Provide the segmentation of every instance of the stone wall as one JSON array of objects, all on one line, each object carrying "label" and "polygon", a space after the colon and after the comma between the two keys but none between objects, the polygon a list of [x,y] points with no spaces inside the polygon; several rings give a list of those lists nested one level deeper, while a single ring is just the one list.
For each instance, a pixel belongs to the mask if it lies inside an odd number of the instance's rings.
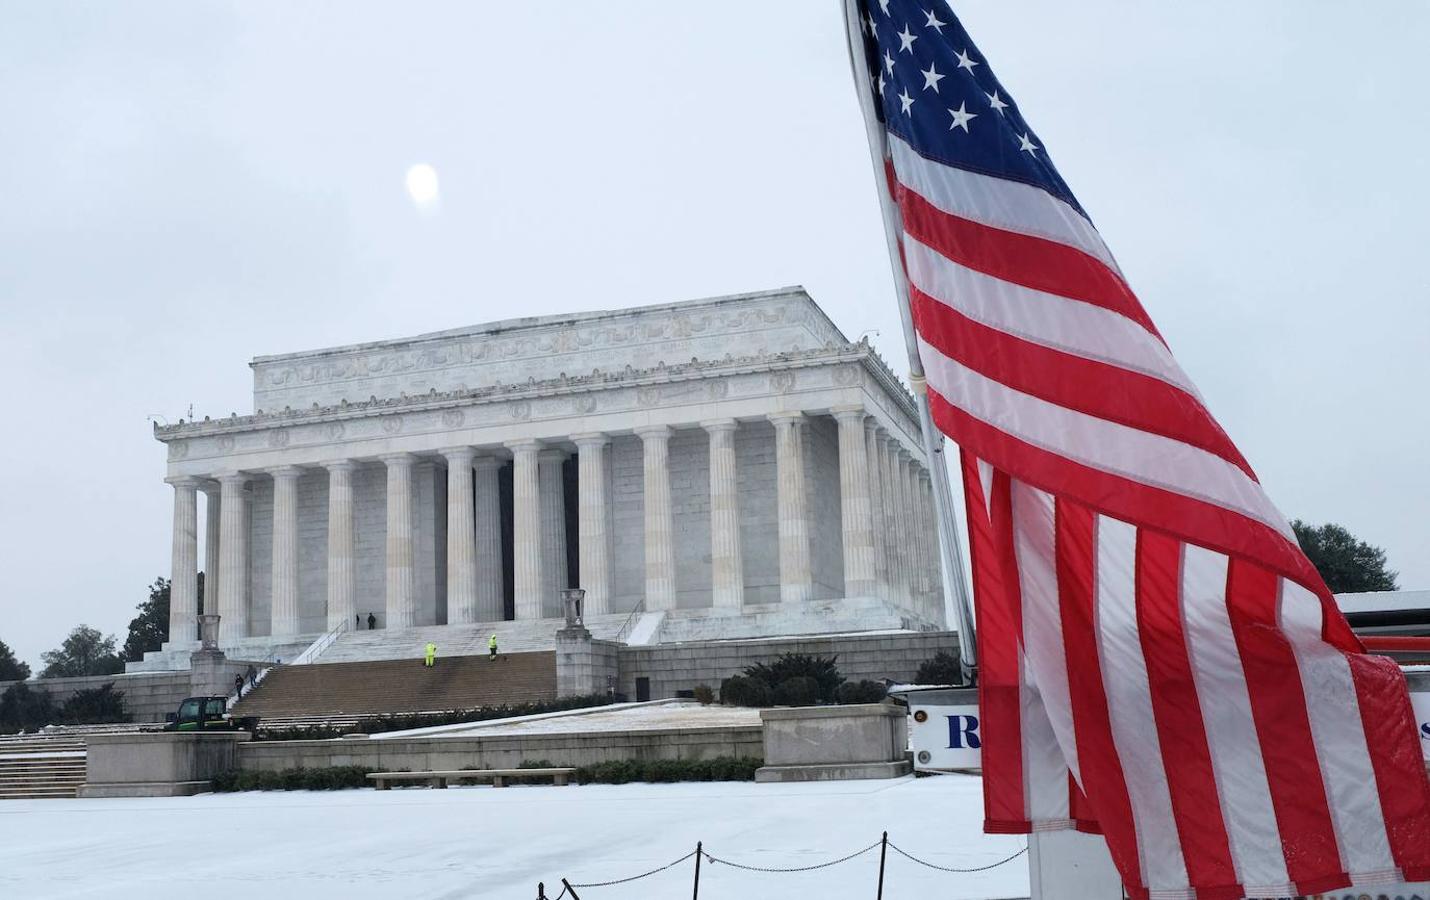
[{"label": "stone wall", "polygon": [[[164,722],[166,714],[176,710],[180,701],[190,695],[190,672],[184,671],[62,678],[36,679],[26,682],[31,691],[45,691],[58,707],[80,691],[98,688],[106,684],[113,684],[115,690],[123,692],[126,709],[136,723]],[[0,682],[0,695],[4,694],[15,682]]]},{"label": "stone wall", "polygon": [[239,745],[239,769],[250,771],[274,771],[302,767],[360,766],[375,770],[431,771],[470,768],[514,768],[524,761],[546,760],[558,766],[592,765],[603,761],[672,759],[695,760],[726,756],[760,758],[764,749],[761,726],[726,728],[701,728],[473,737],[356,738],[315,741],[267,741]]},{"label": "stone wall", "polygon": [[942,650],[953,652],[958,645],[956,632],[923,632],[919,633],[787,638],[741,641],[716,641],[622,647],[619,657],[619,691],[628,697],[636,697],[636,678],[650,678],[650,699],[667,699],[705,684],[717,690],[722,680],[755,663],[772,661],[784,652],[837,656],[839,670],[849,681],[891,679],[897,681],[912,681],[920,663]]}]

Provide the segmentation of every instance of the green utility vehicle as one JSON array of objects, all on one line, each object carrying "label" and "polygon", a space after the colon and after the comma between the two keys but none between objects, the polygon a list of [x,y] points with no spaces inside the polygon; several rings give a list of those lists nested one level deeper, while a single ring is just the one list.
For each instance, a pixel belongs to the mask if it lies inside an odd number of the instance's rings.
[{"label": "green utility vehicle", "polygon": [[164,730],[184,732],[210,730],[254,730],[258,721],[257,717],[231,717],[226,710],[227,698],[220,696],[189,697],[181,702],[177,712],[168,714]]}]

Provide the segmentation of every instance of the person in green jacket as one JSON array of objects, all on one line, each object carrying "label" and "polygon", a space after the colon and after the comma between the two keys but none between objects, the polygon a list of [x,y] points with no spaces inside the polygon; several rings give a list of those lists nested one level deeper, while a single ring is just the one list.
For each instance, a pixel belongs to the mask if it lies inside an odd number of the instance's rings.
[{"label": "person in green jacket", "polygon": [[497,658],[498,650],[498,640],[497,636],[494,632],[489,639],[489,661],[493,661]]},{"label": "person in green jacket", "polygon": [[431,668],[435,666],[435,660],[437,648],[434,642],[430,642],[426,645],[425,652],[425,666]]}]

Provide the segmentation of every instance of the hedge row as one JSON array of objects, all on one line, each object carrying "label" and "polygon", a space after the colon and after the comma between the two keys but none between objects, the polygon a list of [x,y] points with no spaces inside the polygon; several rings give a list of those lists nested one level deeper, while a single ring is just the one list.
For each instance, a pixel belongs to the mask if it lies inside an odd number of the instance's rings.
[{"label": "hedge row", "polygon": [[368,786],[372,783],[365,778],[373,769],[355,766],[309,768],[299,768],[276,771],[242,771],[232,770],[213,778],[214,790],[218,792],[291,790],[335,790]]},{"label": "hedge row", "polygon": [[[671,783],[678,782],[753,781],[755,770],[764,765],[761,759],[719,757],[706,760],[631,760],[611,761],[577,768],[575,779],[580,784],[623,784],[633,782]],[[366,776],[376,770],[356,766],[313,768],[298,768],[279,771],[229,771],[213,778],[215,792],[261,791],[334,790],[371,786]],[[533,776],[513,780],[535,784],[552,783],[550,776]],[[522,762],[521,768],[552,768],[552,763],[543,760]]]},{"label": "hedge row", "polygon": [[338,727],[320,725],[297,728],[264,728],[262,722],[252,738],[256,741],[317,740],[337,738],[347,734],[371,734],[506,718],[603,706],[615,702],[615,698],[604,693],[552,700],[425,713],[401,714],[387,714],[365,718],[350,726]]}]

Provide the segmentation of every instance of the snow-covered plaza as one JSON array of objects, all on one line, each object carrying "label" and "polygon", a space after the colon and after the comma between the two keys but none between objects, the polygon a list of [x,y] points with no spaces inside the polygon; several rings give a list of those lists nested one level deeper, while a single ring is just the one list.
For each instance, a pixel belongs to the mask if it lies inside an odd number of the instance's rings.
[{"label": "snow-covered plaza", "polygon": [[[173,897],[200,888],[204,898],[534,898],[541,880],[552,898],[561,893],[561,877],[586,885],[638,874],[680,858],[702,841],[710,854],[737,863],[766,867],[799,867],[832,860],[871,845],[887,828],[891,842],[932,863],[967,869],[1001,860],[1024,846],[1024,837],[981,834],[981,783],[976,777],[944,776],[932,778],[792,784],[715,783],[451,788],[205,795],[189,798],[12,802],[0,806],[0,898]],[[705,862],[699,887],[702,900],[805,897],[851,900],[875,897],[878,848],[848,862],[806,873],[757,873]],[[1027,864],[1022,857],[983,874],[947,874],[915,863],[889,850],[885,897],[1004,898],[1028,896]],[[627,885],[581,889],[582,900],[652,900],[689,895],[694,859]]]}]

